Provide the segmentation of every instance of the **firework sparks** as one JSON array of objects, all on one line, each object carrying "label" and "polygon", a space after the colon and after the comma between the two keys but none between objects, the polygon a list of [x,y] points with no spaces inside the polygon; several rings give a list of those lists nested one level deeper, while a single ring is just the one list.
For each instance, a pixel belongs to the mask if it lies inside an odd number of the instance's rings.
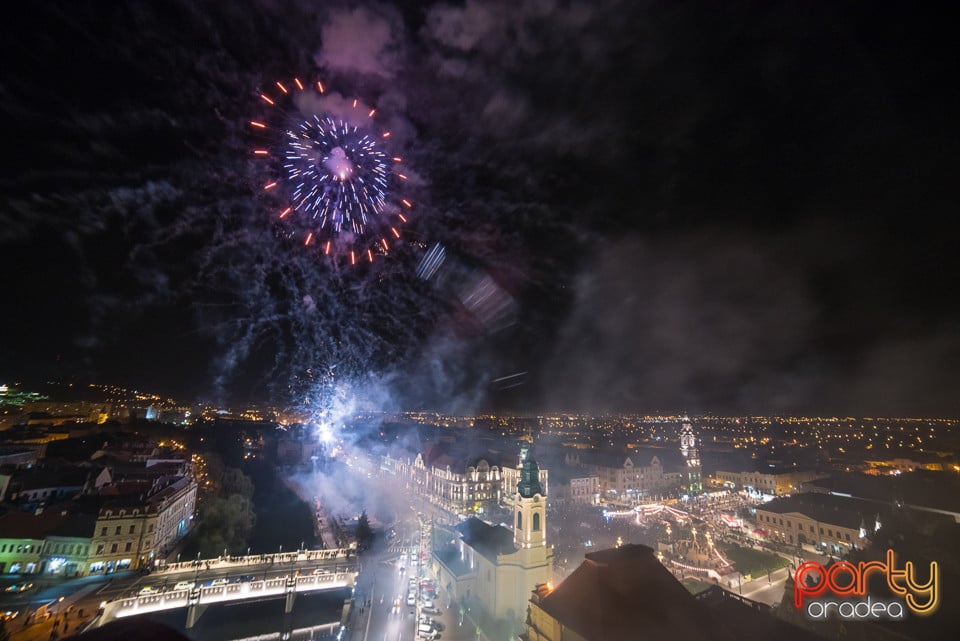
[{"label": "firework sparks", "polygon": [[[303,228],[304,246],[316,245],[317,253],[357,264],[357,255],[366,255],[369,263],[390,250],[384,236],[402,237],[396,228],[408,220],[399,211],[401,206],[410,210],[413,205],[410,199],[395,197],[396,185],[408,177],[398,171],[401,158],[387,153],[386,144],[391,132],[378,130],[373,119],[378,110],[365,107],[357,98],[349,101],[351,113],[303,113],[291,107],[293,95],[306,90],[304,83],[295,77],[291,83],[275,82],[276,91],[260,93],[259,98],[271,107],[271,119],[250,120],[250,126],[266,140],[253,154],[266,157],[268,179],[264,181],[263,191],[275,191],[287,201],[281,205],[283,219],[292,212]],[[315,82],[316,94],[326,95],[326,89],[320,80]]]}]

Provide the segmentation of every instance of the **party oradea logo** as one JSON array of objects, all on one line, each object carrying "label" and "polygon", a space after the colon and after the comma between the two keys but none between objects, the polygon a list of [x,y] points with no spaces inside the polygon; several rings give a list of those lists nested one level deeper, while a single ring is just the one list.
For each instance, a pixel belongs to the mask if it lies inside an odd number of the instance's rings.
[{"label": "party oradea logo", "polygon": [[[939,565],[931,561],[926,582],[918,580],[914,563],[907,561],[901,570],[897,565],[894,550],[887,549],[886,560],[854,563],[841,560],[827,567],[817,562],[804,562],[796,570],[794,576],[794,605],[810,619],[821,621],[834,617],[846,620],[866,621],[875,620],[904,620],[908,611],[918,616],[929,616],[937,610],[941,601]],[[878,599],[868,593],[868,579],[874,575],[885,576],[887,586],[892,594],[891,599]]]}]

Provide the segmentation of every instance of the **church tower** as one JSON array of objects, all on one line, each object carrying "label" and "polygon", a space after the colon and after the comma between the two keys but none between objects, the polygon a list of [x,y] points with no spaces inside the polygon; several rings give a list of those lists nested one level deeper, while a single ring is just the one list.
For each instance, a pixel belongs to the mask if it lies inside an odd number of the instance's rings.
[{"label": "church tower", "polygon": [[516,492],[514,507],[514,542],[517,547],[522,549],[539,548],[545,547],[546,543],[545,531],[546,497],[539,481],[539,468],[527,446],[521,447],[520,478]]},{"label": "church tower", "polygon": [[684,488],[689,494],[694,495],[702,492],[702,482],[701,467],[695,435],[689,417],[684,414],[680,434],[680,448],[685,463]]}]

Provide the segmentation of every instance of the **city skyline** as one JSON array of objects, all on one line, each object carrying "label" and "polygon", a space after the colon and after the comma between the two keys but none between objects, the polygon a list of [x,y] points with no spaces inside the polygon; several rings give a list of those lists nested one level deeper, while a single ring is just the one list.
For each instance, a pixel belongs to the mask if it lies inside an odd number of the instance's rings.
[{"label": "city skyline", "polygon": [[[261,1],[236,8],[180,2],[159,7],[53,3],[31,8],[0,43],[6,65],[0,123],[10,147],[0,180],[0,269],[5,275],[0,378],[123,385],[177,398],[315,407],[339,401],[384,409],[437,408],[448,412],[673,410],[700,413],[889,416],[960,416],[960,339],[955,201],[957,64],[945,22],[911,7],[681,6],[665,2],[363,3],[345,7]],[[332,262],[303,234],[324,232],[299,211],[290,217],[264,192],[277,193],[255,157],[269,106],[300,84],[300,77],[323,86],[293,103],[300,116],[363,111],[387,136],[375,148],[402,160],[404,187],[382,192],[408,218],[365,263]],[[355,165],[324,162],[344,179]]]}]

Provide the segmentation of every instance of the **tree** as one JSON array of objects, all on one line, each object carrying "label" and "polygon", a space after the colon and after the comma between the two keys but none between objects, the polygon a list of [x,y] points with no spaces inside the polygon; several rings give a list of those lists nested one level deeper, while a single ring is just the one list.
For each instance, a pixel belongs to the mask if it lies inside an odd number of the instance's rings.
[{"label": "tree", "polygon": [[227,498],[209,497],[200,504],[200,516],[199,547],[204,557],[219,556],[224,550],[236,552],[245,547],[256,520],[250,499],[234,493]]},{"label": "tree", "polygon": [[243,473],[240,469],[229,467],[224,469],[221,481],[221,495],[225,497],[236,494],[251,499],[254,492],[254,486],[250,477]]},{"label": "tree", "polygon": [[358,549],[363,550],[367,549],[372,542],[373,538],[373,532],[366,512],[364,509],[358,519],[356,534]]}]

